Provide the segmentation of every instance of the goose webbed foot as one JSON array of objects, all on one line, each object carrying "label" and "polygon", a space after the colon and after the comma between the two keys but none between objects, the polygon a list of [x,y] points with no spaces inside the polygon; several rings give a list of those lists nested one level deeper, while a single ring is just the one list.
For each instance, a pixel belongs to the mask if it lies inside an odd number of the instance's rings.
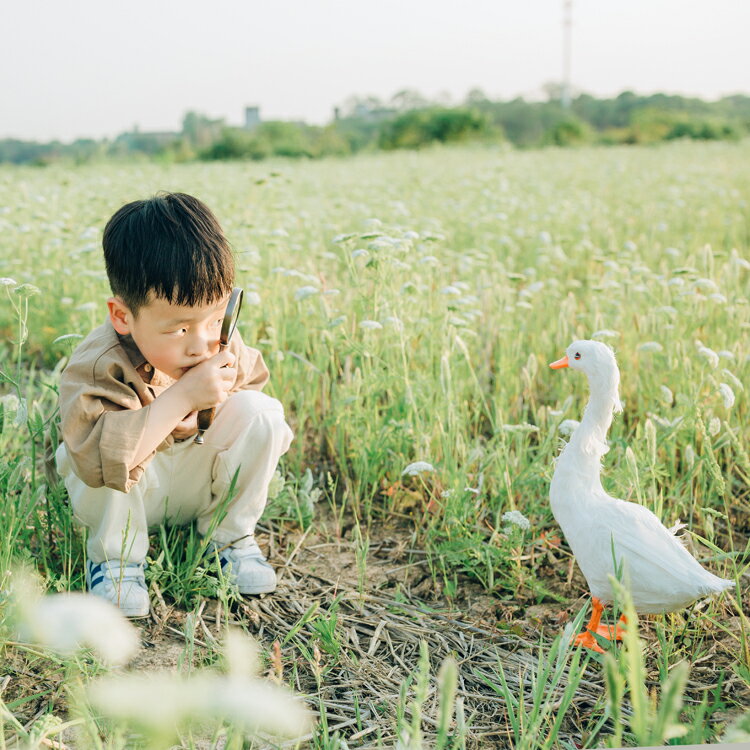
[{"label": "goose webbed foot", "polygon": [[604,607],[599,599],[592,596],[592,602],[593,608],[591,618],[584,632],[577,635],[573,640],[574,644],[600,653],[604,653],[604,651],[597,642],[594,633],[608,640],[622,641],[624,630],[623,626],[626,622],[625,615],[621,616],[620,620],[615,627],[605,625],[600,622]]}]

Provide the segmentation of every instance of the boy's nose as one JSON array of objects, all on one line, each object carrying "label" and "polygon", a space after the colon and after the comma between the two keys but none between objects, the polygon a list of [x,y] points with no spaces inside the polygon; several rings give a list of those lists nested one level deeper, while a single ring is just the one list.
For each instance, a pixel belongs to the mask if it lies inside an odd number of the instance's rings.
[{"label": "boy's nose", "polygon": [[190,341],[187,352],[188,355],[194,357],[199,357],[208,354],[213,354],[218,348],[218,339],[198,335],[192,338]]}]

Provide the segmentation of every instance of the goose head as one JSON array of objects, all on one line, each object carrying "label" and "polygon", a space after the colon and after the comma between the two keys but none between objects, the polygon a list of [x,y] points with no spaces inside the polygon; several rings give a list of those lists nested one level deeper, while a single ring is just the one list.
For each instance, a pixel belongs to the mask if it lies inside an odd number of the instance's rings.
[{"label": "goose head", "polygon": [[569,368],[583,372],[588,378],[592,394],[605,394],[611,397],[614,402],[613,407],[616,412],[622,411],[622,406],[619,399],[619,385],[620,375],[613,350],[602,342],[591,340],[579,340],[574,342],[567,348],[565,356],[549,365],[553,369]]}]

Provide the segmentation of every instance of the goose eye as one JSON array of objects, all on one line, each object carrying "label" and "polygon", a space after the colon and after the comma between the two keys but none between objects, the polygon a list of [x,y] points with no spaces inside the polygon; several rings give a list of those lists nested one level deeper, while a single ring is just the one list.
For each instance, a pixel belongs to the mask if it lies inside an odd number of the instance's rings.
[{"label": "goose eye", "polygon": [[581,359],[581,354],[577,352],[576,352],[574,356],[574,359],[579,360]]}]

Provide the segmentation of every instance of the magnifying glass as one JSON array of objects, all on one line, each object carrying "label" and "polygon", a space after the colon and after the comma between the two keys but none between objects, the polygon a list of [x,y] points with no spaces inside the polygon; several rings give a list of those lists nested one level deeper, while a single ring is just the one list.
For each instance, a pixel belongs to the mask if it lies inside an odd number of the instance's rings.
[{"label": "magnifying glass", "polygon": [[[227,347],[236,327],[242,303],[243,295],[243,289],[239,287],[235,287],[232,292],[225,313],[220,334],[220,351],[222,351]],[[203,434],[211,425],[215,415],[216,407],[212,407],[198,412],[197,419],[198,427],[199,431],[193,442],[199,445],[204,444]]]}]

